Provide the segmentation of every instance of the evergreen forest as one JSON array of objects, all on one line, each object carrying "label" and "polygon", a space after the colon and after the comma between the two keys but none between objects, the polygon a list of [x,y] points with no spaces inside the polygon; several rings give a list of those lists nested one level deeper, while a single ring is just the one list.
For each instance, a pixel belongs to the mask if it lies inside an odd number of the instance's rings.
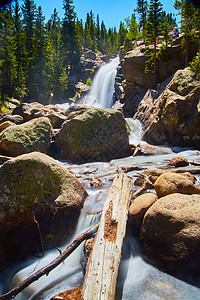
[{"label": "evergreen forest", "polygon": [[[167,47],[170,41],[170,33],[177,24],[175,16],[162,10],[162,3],[157,0],[146,1],[142,0],[137,0],[137,6],[133,12],[119,24],[119,30],[115,27],[111,28],[106,28],[104,21],[100,19],[99,15],[94,15],[92,10],[86,14],[86,20],[78,19],[76,15],[75,8],[73,4],[73,0],[63,0],[64,17],[61,20],[55,7],[50,19],[46,21],[41,6],[37,7],[33,0],[23,0],[21,7],[18,0],[15,1],[0,9],[0,98],[1,110],[6,109],[3,104],[11,98],[16,98],[20,100],[38,101],[44,104],[49,103],[53,97],[53,102],[65,100],[68,95],[68,83],[69,77],[75,74],[77,80],[82,80],[79,78],[80,70],[80,57],[83,50],[87,48],[102,55],[116,56],[119,51],[125,53],[133,48],[133,42],[137,39],[143,39],[146,45],[154,44],[154,53],[150,55],[149,62],[156,67],[155,61],[157,58],[157,49],[156,45],[158,36],[162,36],[163,42],[163,48]],[[200,39],[200,13],[199,8],[184,0],[176,0],[174,6],[181,15],[181,31],[184,32],[183,47],[186,52],[188,43],[192,39],[198,42]],[[193,64],[194,69],[199,69],[199,59],[197,57]],[[155,68],[153,73],[157,74]]]}]

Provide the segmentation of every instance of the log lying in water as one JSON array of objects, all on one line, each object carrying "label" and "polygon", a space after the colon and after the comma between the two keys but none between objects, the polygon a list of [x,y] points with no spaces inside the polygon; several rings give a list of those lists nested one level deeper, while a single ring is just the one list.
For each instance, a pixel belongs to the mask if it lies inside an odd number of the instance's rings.
[{"label": "log lying in water", "polygon": [[50,271],[51,271],[67,258],[83,241],[92,237],[96,232],[98,228],[98,224],[97,224],[83,233],[78,236],[60,255],[47,265],[33,274],[27,278],[20,284],[9,292],[1,296],[0,295],[0,300],[7,299],[11,299],[13,298],[32,283],[37,280],[44,275],[48,275]]},{"label": "log lying in water", "polygon": [[120,265],[122,246],[125,233],[131,196],[132,180],[126,176],[122,170],[118,168],[118,173],[115,177],[107,198],[103,208],[102,214],[97,235],[96,236],[93,249],[88,261],[83,287],[82,295],[82,299],[87,300],[105,299],[107,300],[114,299],[119,266]]}]

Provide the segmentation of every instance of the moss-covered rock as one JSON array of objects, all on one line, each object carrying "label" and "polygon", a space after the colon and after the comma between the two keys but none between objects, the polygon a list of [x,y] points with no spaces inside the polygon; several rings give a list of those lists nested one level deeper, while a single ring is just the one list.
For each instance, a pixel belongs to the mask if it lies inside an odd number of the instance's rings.
[{"label": "moss-covered rock", "polygon": [[23,259],[29,255],[32,255],[41,250],[41,242],[39,232],[35,219],[38,221],[45,249],[57,246],[65,241],[75,228],[80,212],[87,194],[81,183],[67,170],[61,166],[58,162],[46,155],[38,152],[34,152],[29,154],[24,154],[5,163],[0,167],[0,268],[1,270],[16,260]]},{"label": "moss-covered rock", "polygon": [[59,132],[56,137],[56,142],[59,154],[61,158],[77,162],[100,161],[108,161],[115,158],[125,157],[131,154],[128,137],[126,122],[122,114],[118,111],[111,109],[89,108],[72,112],[68,115],[68,119],[63,124]]},{"label": "moss-covered rock", "polygon": [[47,153],[49,147],[52,131],[52,127],[50,122],[48,118],[43,117],[31,120],[23,124],[19,125],[11,126],[4,130],[0,135],[0,152],[5,155],[12,156],[16,156],[27,153],[31,152],[36,151]]}]

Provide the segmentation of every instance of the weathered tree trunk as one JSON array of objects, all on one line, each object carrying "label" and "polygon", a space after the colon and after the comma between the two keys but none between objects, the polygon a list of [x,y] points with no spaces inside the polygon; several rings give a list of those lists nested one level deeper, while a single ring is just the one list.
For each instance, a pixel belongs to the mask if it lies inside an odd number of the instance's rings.
[{"label": "weathered tree trunk", "polygon": [[83,286],[82,299],[89,300],[103,299],[108,300],[114,299],[119,265],[120,265],[122,246],[125,233],[131,196],[132,180],[126,176],[120,168],[118,173],[115,177],[107,198],[103,208],[100,224],[95,240],[93,250],[89,258],[86,270],[86,273]]}]

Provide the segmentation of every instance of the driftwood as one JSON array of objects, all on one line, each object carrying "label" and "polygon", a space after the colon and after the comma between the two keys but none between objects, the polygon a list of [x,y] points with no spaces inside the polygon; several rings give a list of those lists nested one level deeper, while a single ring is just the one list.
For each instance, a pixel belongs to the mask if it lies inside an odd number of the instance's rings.
[{"label": "driftwood", "polygon": [[152,182],[146,174],[138,174],[143,177],[144,177],[144,181],[142,185],[139,189],[132,193],[132,198],[137,196],[143,193],[148,189],[152,189],[154,188],[154,184]]},{"label": "driftwood", "polygon": [[125,234],[129,207],[131,196],[132,180],[125,175],[123,171],[119,168],[118,174],[116,174],[103,208],[102,214],[98,231],[95,240],[93,250],[89,258],[86,270],[86,273],[83,285],[82,299],[87,300],[105,299],[108,300],[114,299],[119,266],[121,258],[122,245]]},{"label": "driftwood", "polygon": [[66,259],[83,241],[87,239],[91,238],[91,236],[95,234],[97,230],[99,225],[98,224],[81,234],[64,250],[62,254],[61,254],[51,262],[50,263],[27,278],[20,284],[9,292],[1,296],[0,295],[0,300],[7,299],[11,299],[13,298],[32,283],[34,282],[44,275],[48,275],[51,271]]},{"label": "driftwood", "polygon": [[0,161],[2,162],[3,161],[4,162],[9,160],[13,158],[14,157],[11,157],[0,155]]}]

